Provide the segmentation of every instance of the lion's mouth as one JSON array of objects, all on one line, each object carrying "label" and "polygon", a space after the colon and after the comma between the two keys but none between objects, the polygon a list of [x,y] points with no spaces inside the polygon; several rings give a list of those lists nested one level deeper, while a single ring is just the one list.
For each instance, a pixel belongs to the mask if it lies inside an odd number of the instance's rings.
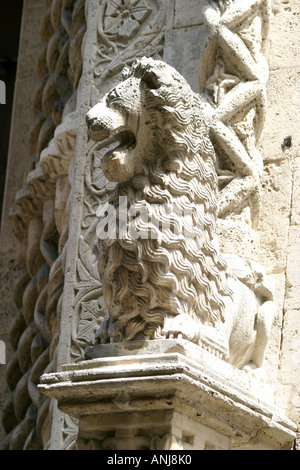
[{"label": "lion's mouth", "polygon": [[[108,139],[105,140],[109,143],[108,147],[108,151],[104,155],[103,160],[106,160],[111,157],[115,154],[127,151],[133,150],[136,144],[136,140],[134,135],[132,131],[127,129],[120,132],[116,134],[111,135]],[[105,144],[104,140],[102,143]]]},{"label": "lion's mouth", "polygon": [[136,139],[134,133],[129,129],[122,127],[121,128],[114,130],[103,132],[95,138],[97,136],[93,136],[93,140],[98,140],[97,150],[100,150],[106,148],[109,150],[103,155],[102,161],[106,160],[118,153],[130,151],[134,149],[136,144]]}]

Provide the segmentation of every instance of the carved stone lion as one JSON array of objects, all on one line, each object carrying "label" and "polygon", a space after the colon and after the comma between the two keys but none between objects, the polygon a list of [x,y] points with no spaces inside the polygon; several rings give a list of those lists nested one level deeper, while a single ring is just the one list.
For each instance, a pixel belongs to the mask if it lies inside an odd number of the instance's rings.
[{"label": "carved stone lion", "polygon": [[89,137],[108,149],[102,160],[102,169],[108,180],[116,182],[116,186],[101,220],[109,225],[112,215],[116,228],[103,235],[101,222],[98,230],[100,255],[98,267],[109,316],[102,324],[98,335],[101,342],[180,337],[205,346],[240,368],[251,361],[261,365],[273,315],[269,291],[261,287],[263,282],[253,278],[253,270],[244,264],[244,273],[240,276],[248,279],[248,285],[227,272],[227,265],[220,252],[215,231],[217,212],[217,178],[215,168],[215,155],[203,114],[200,97],[193,92],[183,77],[173,68],[163,62],[144,57],[123,71],[122,81],[87,113]]}]

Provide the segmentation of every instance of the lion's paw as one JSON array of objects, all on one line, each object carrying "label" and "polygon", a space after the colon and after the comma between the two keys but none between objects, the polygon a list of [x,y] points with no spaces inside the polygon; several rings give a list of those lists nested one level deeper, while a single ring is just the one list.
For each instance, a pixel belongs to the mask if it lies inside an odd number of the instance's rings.
[{"label": "lion's paw", "polygon": [[110,322],[109,318],[105,319],[104,319],[100,325],[99,329],[97,331],[95,336],[95,340],[96,344],[105,344],[113,342],[117,342],[120,341],[120,333],[119,333],[115,322]]},{"label": "lion's paw", "polygon": [[265,382],[266,380],[266,373],[264,368],[262,367],[257,367],[255,363],[251,362],[248,362],[243,368],[244,371],[249,374],[256,379],[262,382]]},{"label": "lion's paw", "polygon": [[166,317],[164,323],[163,327],[161,331],[161,337],[168,339],[175,339],[173,338],[182,339],[186,339],[193,342],[198,342],[200,338],[200,332],[199,327],[195,321],[187,315],[181,314],[171,317]]}]

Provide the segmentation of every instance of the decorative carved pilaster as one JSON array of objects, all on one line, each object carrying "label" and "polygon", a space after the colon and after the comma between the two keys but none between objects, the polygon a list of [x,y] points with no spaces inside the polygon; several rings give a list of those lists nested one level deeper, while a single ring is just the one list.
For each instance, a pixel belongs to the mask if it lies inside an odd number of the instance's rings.
[{"label": "decorative carved pilaster", "polygon": [[[94,60],[94,81],[91,90],[91,99],[94,103],[118,78],[120,72],[125,65],[129,65],[138,57],[146,54],[153,57],[162,57],[164,38],[164,32],[170,13],[169,2],[164,2],[160,0],[150,0],[130,1],[126,2],[105,0],[99,3],[97,23],[97,48]],[[84,178],[84,198],[82,220],[78,248],[77,273],[77,282],[75,287],[74,314],[72,318],[72,337],[71,358],[75,361],[82,360],[85,348],[94,342],[95,334],[104,318],[107,312],[97,266],[97,254],[94,249],[96,241],[96,226],[98,222],[97,210],[105,205],[115,187],[115,183],[110,183],[104,175],[100,165],[105,149],[100,149],[90,140],[86,150],[86,160]]]},{"label": "decorative carved pilaster", "polygon": [[108,182],[103,173],[100,167],[100,156],[97,152],[97,149],[94,144],[88,151],[84,177],[85,193],[81,231],[78,247],[77,274],[77,281],[75,289],[74,310],[74,314],[72,320],[72,340],[71,357],[74,361],[81,360],[84,356],[85,348],[93,343],[96,332],[106,313],[106,307],[104,303],[101,283],[97,267],[97,260],[96,255],[93,251],[93,247],[95,243],[96,226],[98,222],[97,214],[97,208],[106,202],[111,192],[115,185]]}]

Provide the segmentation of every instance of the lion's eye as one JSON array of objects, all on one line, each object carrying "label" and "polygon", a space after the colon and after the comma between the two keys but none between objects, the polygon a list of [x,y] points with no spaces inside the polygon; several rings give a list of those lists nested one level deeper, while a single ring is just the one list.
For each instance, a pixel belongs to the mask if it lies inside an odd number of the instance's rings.
[{"label": "lion's eye", "polygon": [[118,98],[119,96],[119,94],[118,94],[116,89],[114,89],[109,92],[107,97],[108,101],[112,101]]}]

